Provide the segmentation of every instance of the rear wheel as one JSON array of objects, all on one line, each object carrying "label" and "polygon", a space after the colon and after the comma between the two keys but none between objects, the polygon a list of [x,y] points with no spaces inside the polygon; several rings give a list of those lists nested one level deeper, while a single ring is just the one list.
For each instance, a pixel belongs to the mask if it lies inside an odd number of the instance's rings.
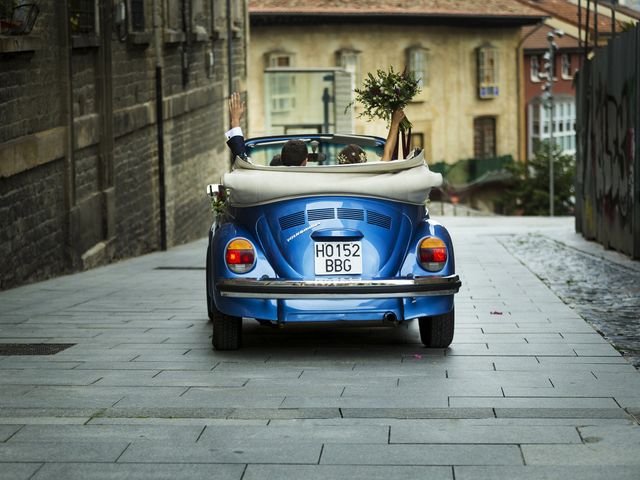
[{"label": "rear wheel", "polygon": [[213,300],[211,296],[210,279],[210,268],[211,248],[210,244],[207,249],[206,260],[206,292],[207,310],[209,320],[214,320],[215,311],[215,307],[213,303]]},{"label": "rear wheel", "polygon": [[454,330],[454,326],[455,310],[453,309],[446,314],[428,317],[423,317],[419,318],[419,323],[420,337],[423,344],[428,348],[445,348],[449,346],[453,340]]},{"label": "rear wheel", "polygon": [[226,315],[216,311],[213,316],[213,332],[212,343],[215,350],[235,350],[241,347],[242,339],[242,318]]}]

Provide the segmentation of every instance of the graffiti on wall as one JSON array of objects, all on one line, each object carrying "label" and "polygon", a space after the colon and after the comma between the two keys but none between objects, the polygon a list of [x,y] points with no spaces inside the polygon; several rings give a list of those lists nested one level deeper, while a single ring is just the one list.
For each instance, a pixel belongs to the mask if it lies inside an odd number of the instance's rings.
[{"label": "graffiti on wall", "polygon": [[639,92],[638,54],[640,50],[639,34],[637,26],[635,30],[612,41],[608,47],[598,50],[593,59],[586,63],[580,73],[577,88],[578,115],[577,122],[577,172],[576,227],[585,237],[596,240],[607,247],[616,249],[635,257],[640,256],[640,225],[636,224],[640,207],[637,203],[639,186],[633,180],[640,165],[637,150],[640,130],[638,126]]}]

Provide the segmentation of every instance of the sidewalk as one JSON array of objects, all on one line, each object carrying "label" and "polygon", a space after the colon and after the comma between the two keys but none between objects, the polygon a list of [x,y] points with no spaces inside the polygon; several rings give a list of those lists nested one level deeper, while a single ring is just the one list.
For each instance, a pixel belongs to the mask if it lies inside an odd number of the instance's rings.
[{"label": "sidewalk", "polygon": [[[204,299],[204,241],[78,274],[0,293],[0,343],[71,343],[75,346],[49,356],[0,356],[0,479],[291,479],[534,479],[639,479],[640,470],[640,375],[618,352],[501,245],[500,236],[538,231],[559,241],[570,237],[572,247],[596,253],[597,247],[573,235],[573,219],[562,218],[449,217],[440,219],[451,231],[463,286],[456,299],[456,333],[450,349],[427,350],[420,345],[417,324],[395,329],[311,327],[276,329],[245,322],[245,348],[236,352],[213,352]],[[605,251],[632,268],[638,263]]]}]

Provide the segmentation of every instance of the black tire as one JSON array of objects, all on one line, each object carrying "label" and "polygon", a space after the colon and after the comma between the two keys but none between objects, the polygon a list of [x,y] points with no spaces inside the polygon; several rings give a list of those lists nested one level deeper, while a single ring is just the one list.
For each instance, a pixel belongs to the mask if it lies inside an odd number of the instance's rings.
[{"label": "black tire", "polygon": [[446,314],[429,317],[423,317],[419,318],[419,323],[420,337],[423,344],[428,348],[447,348],[452,342],[454,334],[454,328],[455,310],[453,309]]},{"label": "black tire", "polygon": [[207,308],[208,318],[213,321],[216,311],[211,294],[211,288],[210,284],[211,280],[210,268],[211,246],[209,245],[207,249],[206,262],[206,294]]},{"label": "black tire", "polygon": [[216,311],[213,318],[213,330],[212,343],[215,350],[236,350],[241,347],[242,339],[242,318],[226,315]]}]

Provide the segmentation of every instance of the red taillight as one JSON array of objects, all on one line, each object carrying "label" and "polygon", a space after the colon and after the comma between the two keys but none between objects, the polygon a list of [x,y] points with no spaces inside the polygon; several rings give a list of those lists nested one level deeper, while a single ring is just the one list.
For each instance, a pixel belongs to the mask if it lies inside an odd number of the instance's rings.
[{"label": "red taillight", "polygon": [[225,258],[228,268],[235,273],[245,273],[251,270],[255,262],[255,251],[252,244],[248,241],[243,239],[233,239],[227,246],[225,254]]},{"label": "red taillight", "polygon": [[418,260],[422,268],[428,271],[434,272],[442,269],[447,261],[447,251],[446,244],[441,239],[433,237],[425,237],[420,243],[418,249]]}]

